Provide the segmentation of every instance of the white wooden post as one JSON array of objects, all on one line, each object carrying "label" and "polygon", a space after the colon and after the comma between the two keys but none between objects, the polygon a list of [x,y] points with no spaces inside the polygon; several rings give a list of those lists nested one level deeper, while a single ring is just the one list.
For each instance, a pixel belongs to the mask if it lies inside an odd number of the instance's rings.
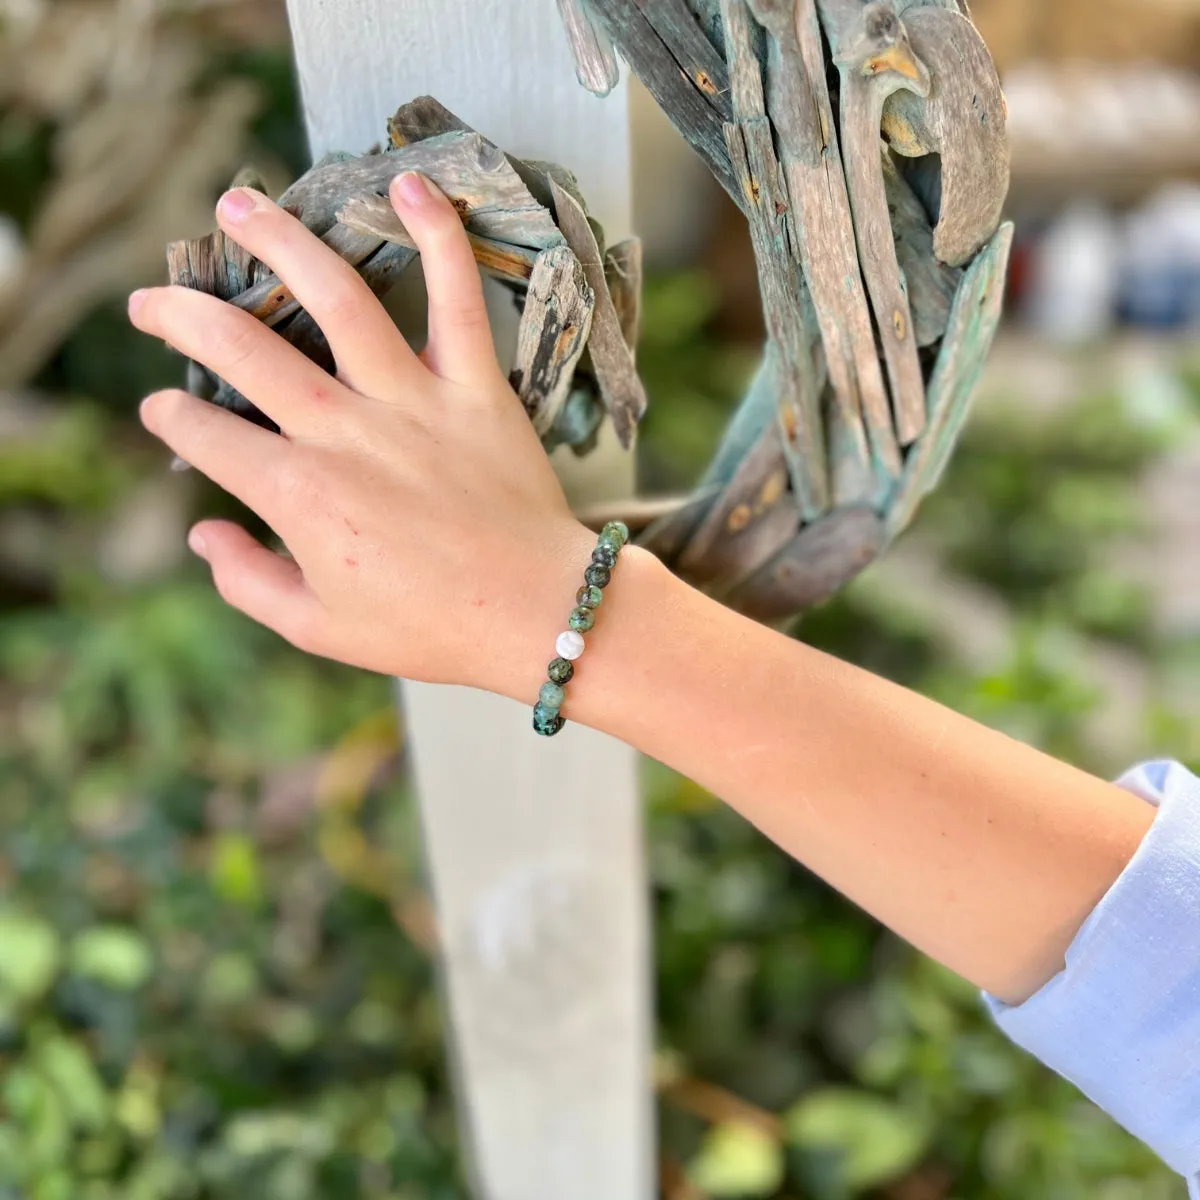
[{"label": "white wooden post", "polygon": [[[649,940],[635,755],[624,746],[577,726],[548,741],[532,733],[529,708],[471,690],[406,684],[402,688],[440,923],[464,1135],[479,1200],[646,1200],[655,1191],[650,1070]],[[629,151],[627,94],[623,85],[603,101],[579,87],[554,0],[287,0],[312,151],[364,150],[384,136],[386,118],[403,102],[427,92],[510,153],[559,162],[575,171],[592,210],[613,242],[629,233]],[[572,500],[580,504],[630,493],[633,486],[633,459],[612,447],[578,464],[567,456],[562,474]],[[546,630],[547,644],[530,652],[550,654],[556,630]]]}]

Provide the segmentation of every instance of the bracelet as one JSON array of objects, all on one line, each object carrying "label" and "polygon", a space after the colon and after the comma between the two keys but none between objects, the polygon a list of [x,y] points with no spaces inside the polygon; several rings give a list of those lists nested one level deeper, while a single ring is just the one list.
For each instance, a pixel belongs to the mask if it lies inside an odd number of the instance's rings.
[{"label": "bracelet", "polygon": [[568,622],[569,628],[558,636],[556,643],[557,656],[548,666],[548,682],[542,685],[533,712],[533,728],[540,735],[549,737],[558,733],[566,723],[560,712],[565,698],[565,688],[575,674],[574,661],[579,659],[585,648],[584,634],[593,628],[600,604],[621,550],[628,541],[629,531],[626,525],[618,520],[606,524],[600,534],[589,565],[584,574],[585,582],[576,595],[576,607],[572,610]]}]

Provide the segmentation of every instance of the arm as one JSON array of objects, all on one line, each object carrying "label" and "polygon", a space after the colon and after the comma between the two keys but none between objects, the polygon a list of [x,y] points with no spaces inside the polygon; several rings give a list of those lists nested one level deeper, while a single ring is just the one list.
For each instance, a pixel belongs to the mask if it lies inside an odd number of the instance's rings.
[{"label": "arm", "polygon": [[[255,192],[230,192],[217,210],[222,229],[274,269],[326,332],[340,370],[330,377],[250,316],[211,297],[172,287],[132,296],[131,320],[226,378],[280,424],[278,436],[177,391],[154,394],[142,406],[143,421],[173,449],[263,516],[289,549],[278,555],[229,522],[202,521],[189,538],[227,600],[303,649],[388,674],[481,687],[532,703],[593,539],[574,518],[524,413],[498,368],[472,254],[453,207],[415,175],[394,184],[391,198],[422,253],[430,301],[430,343],[419,357],[409,348],[355,272],[290,216]],[[624,552],[571,692],[566,715],[619,737],[691,777],[733,805],[796,857],[913,943],[1003,999],[1020,1001],[1053,975],[1085,918],[1130,860],[1154,816],[1141,801],[921,698],[740,617],[677,580],[649,554],[632,547]]]}]

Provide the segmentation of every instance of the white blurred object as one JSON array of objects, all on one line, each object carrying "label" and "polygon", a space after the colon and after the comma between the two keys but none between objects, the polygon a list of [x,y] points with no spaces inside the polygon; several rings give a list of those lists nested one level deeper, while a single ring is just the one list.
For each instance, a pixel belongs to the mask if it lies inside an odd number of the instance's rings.
[{"label": "white blurred object", "polygon": [[1111,328],[1115,316],[1121,264],[1121,237],[1113,216],[1098,202],[1087,200],[1074,203],[1048,228],[1033,252],[1025,316],[1043,337],[1061,343],[1080,343],[1098,338]]},{"label": "white blurred object", "polygon": [[1175,329],[1200,326],[1200,185],[1178,182],[1163,186],[1149,201],[1126,219],[1123,232],[1122,259],[1122,307],[1127,318],[1138,325]]},{"label": "white blurred object", "polygon": [[25,259],[25,249],[19,228],[12,218],[0,212],[0,296],[4,295],[16,282],[22,270]]}]

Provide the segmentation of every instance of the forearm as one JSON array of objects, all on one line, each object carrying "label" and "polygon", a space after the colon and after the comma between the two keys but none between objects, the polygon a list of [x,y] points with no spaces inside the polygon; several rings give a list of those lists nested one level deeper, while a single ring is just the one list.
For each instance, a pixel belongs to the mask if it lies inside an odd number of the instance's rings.
[{"label": "forearm", "polygon": [[1153,811],[1135,797],[932,702],[739,616],[679,581],[647,553],[626,550],[569,694],[569,718],[603,729],[688,776],[733,806],[787,851],[912,943],[991,992],[1014,1003],[1024,999],[1062,967],[1063,955],[1085,918],[1126,866],[1152,821]]}]

